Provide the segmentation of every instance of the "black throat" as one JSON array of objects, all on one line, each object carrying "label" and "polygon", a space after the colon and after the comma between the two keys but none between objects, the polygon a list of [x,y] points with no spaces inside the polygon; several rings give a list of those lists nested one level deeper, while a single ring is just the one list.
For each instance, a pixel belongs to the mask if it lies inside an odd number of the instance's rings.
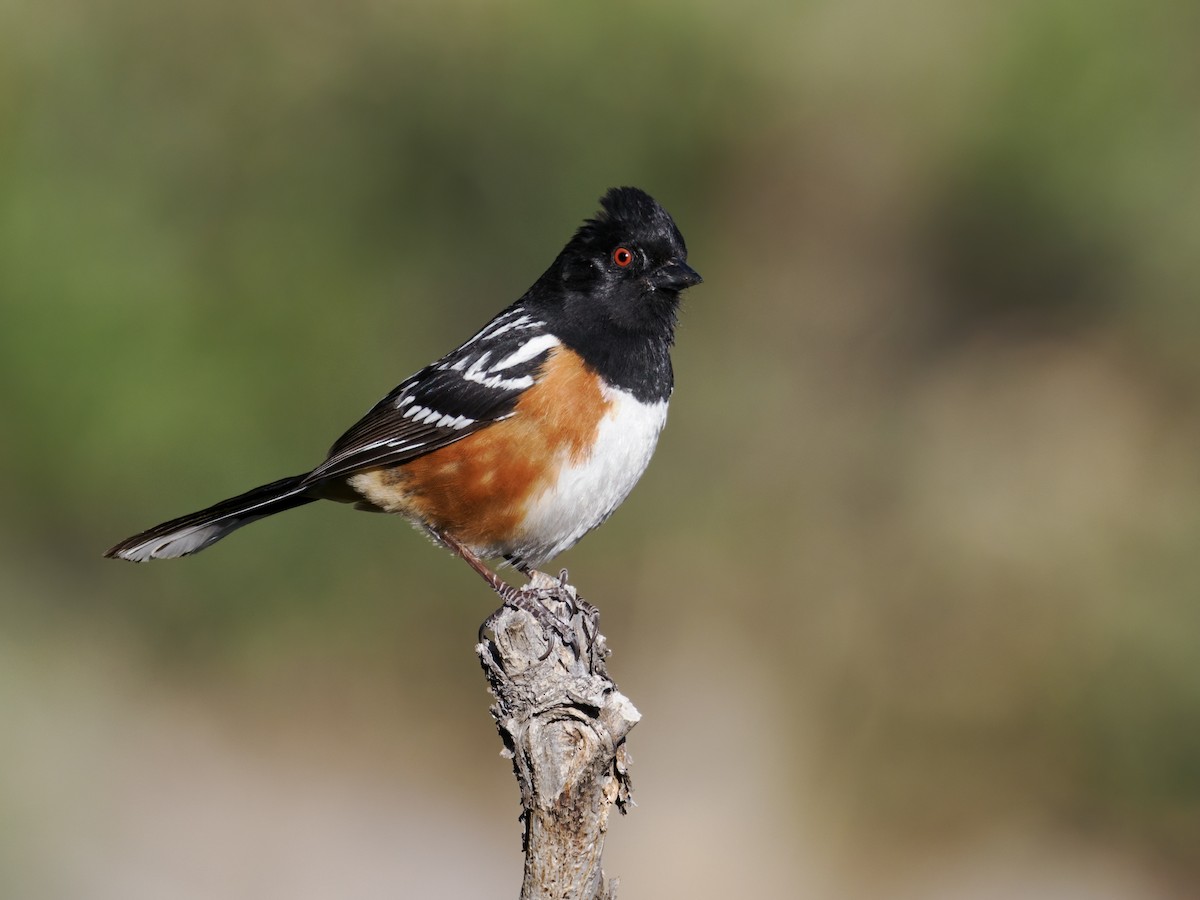
[{"label": "black throat", "polygon": [[556,336],[567,346],[579,354],[586,363],[610,385],[630,393],[640,402],[651,403],[668,400],[673,390],[673,371],[670,356],[671,335],[658,337],[635,333],[608,332],[603,334],[585,333],[574,334],[569,324],[561,330],[555,329]]}]

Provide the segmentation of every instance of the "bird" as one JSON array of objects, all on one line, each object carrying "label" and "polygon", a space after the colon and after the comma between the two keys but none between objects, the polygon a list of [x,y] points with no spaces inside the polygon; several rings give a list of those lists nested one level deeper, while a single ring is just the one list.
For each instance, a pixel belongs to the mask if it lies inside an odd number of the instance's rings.
[{"label": "bird", "polygon": [[486,565],[484,559],[508,563],[532,579],[538,567],[574,545],[615,511],[645,472],[665,423],[674,380],[671,358],[682,291],[703,281],[689,264],[685,240],[670,214],[643,189],[617,186],[600,197],[600,210],[583,222],[543,274],[522,295],[458,347],[401,382],[334,443],[325,460],[310,471],[271,482],[192,513],[162,523],[116,544],[104,556],[136,562],[182,557],[202,551],[247,524],[319,500],[339,501],[362,510],[399,514],[464,561],[508,604],[524,594]]}]

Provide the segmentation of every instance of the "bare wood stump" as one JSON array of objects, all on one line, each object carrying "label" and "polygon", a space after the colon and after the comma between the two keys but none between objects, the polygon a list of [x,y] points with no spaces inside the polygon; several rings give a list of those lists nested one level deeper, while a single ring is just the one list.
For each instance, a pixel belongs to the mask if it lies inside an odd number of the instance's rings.
[{"label": "bare wood stump", "polygon": [[486,624],[491,637],[480,642],[476,648],[496,702],[490,708],[519,784],[523,809],[525,866],[520,900],[611,900],[616,897],[617,879],[607,880],[600,865],[609,814],[614,805],[623,814],[632,802],[625,738],[641,716],[608,676],[605,663],[608,650],[586,603],[582,609],[574,587],[538,573],[531,585],[542,604],[555,615],[567,637],[565,641],[525,610],[504,606]]}]

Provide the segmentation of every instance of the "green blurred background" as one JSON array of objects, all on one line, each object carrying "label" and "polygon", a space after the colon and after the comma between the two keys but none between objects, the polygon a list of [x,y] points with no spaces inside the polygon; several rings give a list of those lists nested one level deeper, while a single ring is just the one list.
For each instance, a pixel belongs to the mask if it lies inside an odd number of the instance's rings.
[{"label": "green blurred background", "polygon": [[196,559],[138,567],[101,560],[109,544],[150,524],[319,462],[331,440],[400,379],[457,342],[530,285],[609,185],[638,184],[675,214],[706,283],[685,296],[671,421],[647,477],[612,522],[562,558],[585,595],[602,606],[615,676],[646,717],[631,738],[638,809],[612,826],[606,861],[626,897],[1187,898],[1200,892],[1200,307],[1200,7],[1182,0],[1007,2],[484,3],[4,0],[0,5],[0,458],[7,475],[0,512],[0,896],[8,898],[513,897],[520,879],[516,789],[491,724],[472,640],[494,600],[470,572],[399,522],[322,504],[262,523]]}]

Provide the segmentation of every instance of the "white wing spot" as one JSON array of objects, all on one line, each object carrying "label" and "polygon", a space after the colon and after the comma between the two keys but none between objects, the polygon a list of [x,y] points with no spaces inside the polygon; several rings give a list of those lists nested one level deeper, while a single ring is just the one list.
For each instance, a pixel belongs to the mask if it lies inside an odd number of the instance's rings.
[{"label": "white wing spot", "polygon": [[473,424],[475,420],[464,416],[454,416],[447,414],[437,421],[436,426],[442,428],[451,428],[456,430],[460,430],[468,425]]},{"label": "white wing spot", "polygon": [[542,334],[527,341],[516,350],[490,368],[489,372],[497,372],[531,360],[546,351],[560,344],[559,340],[554,336],[549,334]]},{"label": "white wing spot", "polygon": [[497,317],[461,346],[465,348],[483,338],[489,338],[502,331],[512,317],[529,318],[522,315],[523,307],[516,307]]},{"label": "white wing spot", "polygon": [[506,379],[499,375],[493,375],[489,377],[483,368],[490,356],[490,352],[484,354],[462,375],[466,381],[477,383],[484,387],[505,390],[519,390],[527,388],[534,384],[533,376],[523,376],[515,378]]},{"label": "white wing spot", "polygon": [[486,335],[487,340],[492,340],[510,330],[526,327],[530,320],[529,315],[522,315],[511,321],[500,324],[497,328]]}]

